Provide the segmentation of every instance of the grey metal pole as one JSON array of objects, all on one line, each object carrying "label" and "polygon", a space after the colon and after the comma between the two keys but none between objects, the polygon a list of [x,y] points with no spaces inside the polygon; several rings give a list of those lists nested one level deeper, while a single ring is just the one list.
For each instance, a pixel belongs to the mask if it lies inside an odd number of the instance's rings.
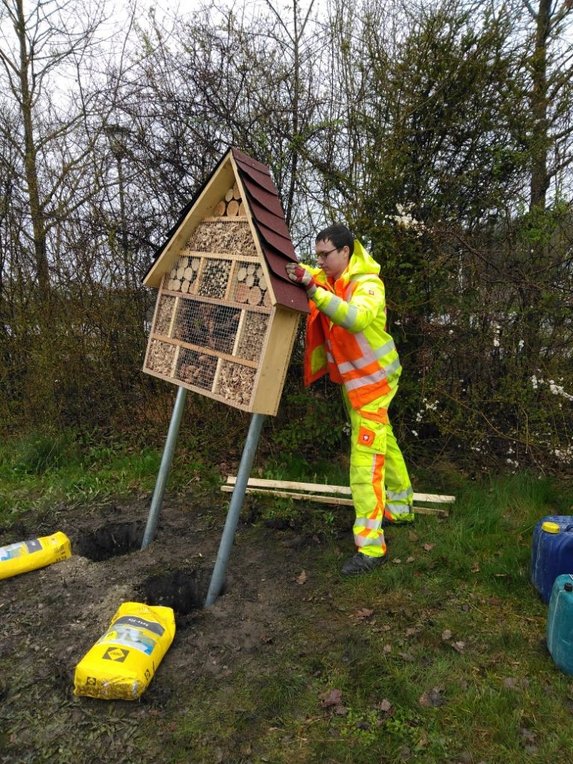
[{"label": "grey metal pole", "polygon": [[266,415],[254,413],[252,416],[247,437],[238,471],[236,482],[232,495],[218,552],[205,602],[205,607],[212,605],[219,595],[223,587],[228,560],[245,495],[249,477],[264,420]]},{"label": "grey metal pole", "polygon": [[150,544],[154,537],[161,507],[166,484],[172,462],[175,445],[187,395],[187,389],[179,385],[169,428],[156,483],[141,548],[143,550]]}]

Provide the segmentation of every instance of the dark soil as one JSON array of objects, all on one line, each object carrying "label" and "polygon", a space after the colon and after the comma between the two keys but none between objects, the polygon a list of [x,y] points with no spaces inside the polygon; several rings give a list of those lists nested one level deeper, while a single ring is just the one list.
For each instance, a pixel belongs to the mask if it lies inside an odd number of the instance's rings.
[{"label": "dark soil", "polygon": [[[191,498],[164,501],[154,541],[144,550],[140,549],[149,509],[148,498],[96,508],[62,507],[40,522],[31,518],[8,531],[0,529],[0,545],[62,530],[71,540],[73,557],[45,568],[0,581],[0,762],[147,762],[183,760],[165,753],[164,741],[185,709],[185,700],[195,688],[222,681],[233,672],[255,672],[262,657],[272,661],[272,650],[279,650],[293,608],[300,608],[302,571],[305,579],[304,596],[312,598],[313,579],[311,572],[319,539],[305,537],[302,529],[268,527],[240,521],[229,561],[224,591],[210,608],[203,607],[224,524],[226,505],[210,503],[202,496],[201,506]],[[128,600],[173,606],[176,614],[176,636],[149,687],[138,701],[108,701],[75,696],[72,689],[75,666],[106,630],[119,605]],[[231,754],[219,751],[209,761],[232,761]],[[350,552],[350,533],[344,545]]]}]

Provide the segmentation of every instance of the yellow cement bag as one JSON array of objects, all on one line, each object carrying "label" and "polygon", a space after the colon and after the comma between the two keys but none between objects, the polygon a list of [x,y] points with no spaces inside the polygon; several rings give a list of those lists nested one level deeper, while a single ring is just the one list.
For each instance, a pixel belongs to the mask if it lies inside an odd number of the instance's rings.
[{"label": "yellow cement bag", "polygon": [[102,699],[119,699],[130,700],[137,699],[145,691],[175,636],[175,620],[173,608],[147,605],[135,602],[125,602],[117,610],[106,633],[101,637],[76,666],[74,680],[74,694]]},{"label": "yellow cement bag", "polygon": [[72,553],[70,540],[64,533],[59,531],[49,536],[36,538],[0,547],[0,579],[7,578],[61,561],[70,557]]}]

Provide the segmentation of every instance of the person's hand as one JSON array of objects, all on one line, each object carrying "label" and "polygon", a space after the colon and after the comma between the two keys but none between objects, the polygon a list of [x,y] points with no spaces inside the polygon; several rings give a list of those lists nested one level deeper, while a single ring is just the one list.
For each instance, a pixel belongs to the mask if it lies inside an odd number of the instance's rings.
[{"label": "person's hand", "polygon": [[304,286],[309,296],[317,289],[313,278],[309,272],[299,264],[291,262],[285,266],[288,278],[294,282]]}]

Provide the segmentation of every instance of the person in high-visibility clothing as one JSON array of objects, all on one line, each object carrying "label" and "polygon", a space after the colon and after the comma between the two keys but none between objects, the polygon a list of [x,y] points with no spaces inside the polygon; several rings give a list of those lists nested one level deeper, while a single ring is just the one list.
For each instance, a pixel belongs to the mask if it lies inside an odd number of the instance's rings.
[{"label": "person in high-visibility clothing", "polygon": [[386,328],[385,287],[379,275],[380,266],[344,224],[333,224],[316,235],[315,246],[318,267],[297,263],[288,263],[286,269],[289,279],[304,286],[309,300],[310,312],[306,328],[304,380],[306,386],[328,373],[332,381],[342,385],[342,394],[351,425],[350,484],[355,513],[353,532],[357,553],[343,564],[342,574],[359,574],[373,570],[386,561],[388,553],[382,525],[413,522],[413,492],[406,464],[393,432],[388,415],[388,408],[396,392],[402,369],[394,342]]}]

